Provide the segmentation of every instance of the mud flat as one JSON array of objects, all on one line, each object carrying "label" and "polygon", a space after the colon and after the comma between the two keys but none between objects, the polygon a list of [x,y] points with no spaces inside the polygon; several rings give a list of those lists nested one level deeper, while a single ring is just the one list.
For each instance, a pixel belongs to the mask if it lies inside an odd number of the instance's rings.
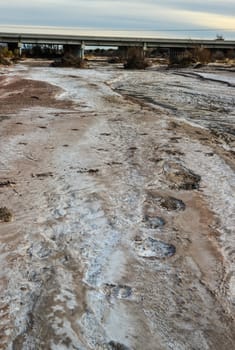
[{"label": "mud flat", "polygon": [[114,67],[98,66],[82,70],[40,67],[27,63],[0,70],[0,212],[4,214],[0,223],[0,296],[0,349],[42,349],[151,350],[232,349],[235,342],[234,312],[235,308],[234,239],[234,167],[234,123],[235,109],[233,72],[229,72],[229,84],[225,84],[225,78],[215,70],[194,72],[187,70],[168,71],[162,68],[153,68],[144,72],[126,72]]}]

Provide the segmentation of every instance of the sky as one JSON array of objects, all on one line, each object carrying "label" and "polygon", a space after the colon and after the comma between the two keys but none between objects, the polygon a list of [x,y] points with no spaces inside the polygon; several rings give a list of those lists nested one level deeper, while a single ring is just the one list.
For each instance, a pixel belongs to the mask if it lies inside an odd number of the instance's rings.
[{"label": "sky", "polygon": [[156,0],[0,0],[0,26],[9,26],[13,25],[30,26],[45,26],[79,28],[83,28],[106,31],[110,30],[121,31],[155,32],[162,36],[170,36],[174,37],[178,36],[191,37],[214,37],[218,34],[223,36],[226,39],[235,39],[235,0],[166,0],[162,1]]}]

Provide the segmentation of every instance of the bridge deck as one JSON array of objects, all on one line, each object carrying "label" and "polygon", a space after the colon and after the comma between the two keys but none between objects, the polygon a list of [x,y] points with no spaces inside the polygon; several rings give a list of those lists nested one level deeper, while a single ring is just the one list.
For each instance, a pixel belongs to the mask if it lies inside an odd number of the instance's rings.
[{"label": "bridge deck", "polygon": [[85,35],[55,34],[26,33],[16,32],[12,33],[6,32],[0,32],[0,43],[12,43],[21,42],[27,44],[56,44],[63,45],[67,44],[72,45],[80,45],[84,43],[87,46],[144,46],[151,48],[157,47],[174,48],[188,48],[202,45],[206,48],[225,49],[235,49],[235,40],[217,40],[183,39],[147,37],[136,37],[114,36]]}]

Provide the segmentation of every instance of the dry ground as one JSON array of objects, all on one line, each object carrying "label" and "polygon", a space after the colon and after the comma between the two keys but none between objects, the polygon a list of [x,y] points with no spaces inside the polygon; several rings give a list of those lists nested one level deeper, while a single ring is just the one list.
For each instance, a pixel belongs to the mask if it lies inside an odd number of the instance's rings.
[{"label": "dry ground", "polygon": [[[223,139],[208,130],[179,119],[167,109],[154,107],[145,101],[115,93],[107,83],[108,78],[113,81],[119,73],[113,72],[106,78],[102,78],[102,69],[98,76],[65,69],[53,85],[48,83],[42,73],[42,81],[35,80],[34,66],[23,71],[11,69],[0,76],[0,207],[7,207],[13,214],[12,222],[0,222],[1,271],[0,276],[0,340],[0,349],[134,349],[138,350],[189,349],[204,349],[223,350],[232,349],[235,341],[234,314],[234,283],[233,266],[234,246],[230,224],[231,212],[227,211],[227,221],[222,220],[221,209],[231,207],[230,196],[234,191],[229,181],[234,175],[234,154],[230,148],[222,147]],[[83,91],[79,98],[68,95],[59,98],[66,84]],[[218,193],[213,192],[217,185]]]}]

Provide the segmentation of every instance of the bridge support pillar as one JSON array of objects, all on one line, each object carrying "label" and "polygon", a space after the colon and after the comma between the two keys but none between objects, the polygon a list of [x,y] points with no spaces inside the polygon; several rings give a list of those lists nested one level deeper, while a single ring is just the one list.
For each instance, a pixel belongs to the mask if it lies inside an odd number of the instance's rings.
[{"label": "bridge support pillar", "polygon": [[147,48],[147,43],[144,43],[143,46],[142,50],[142,54],[143,58],[146,56]]},{"label": "bridge support pillar", "polygon": [[69,54],[79,58],[83,60],[85,55],[85,43],[83,42],[82,41],[81,45],[73,45],[67,44],[63,46],[64,51],[64,55],[69,55]]},{"label": "bridge support pillar", "polygon": [[19,56],[23,55],[22,54],[22,50],[23,44],[20,42],[18,42],[18,48]]},{"label": "bridge support pillar", "polygon": [[129,48],[126,46],[119,46],[118,49],[118,55],[123,59],[127,59],[128,57],[128,52]]}]

